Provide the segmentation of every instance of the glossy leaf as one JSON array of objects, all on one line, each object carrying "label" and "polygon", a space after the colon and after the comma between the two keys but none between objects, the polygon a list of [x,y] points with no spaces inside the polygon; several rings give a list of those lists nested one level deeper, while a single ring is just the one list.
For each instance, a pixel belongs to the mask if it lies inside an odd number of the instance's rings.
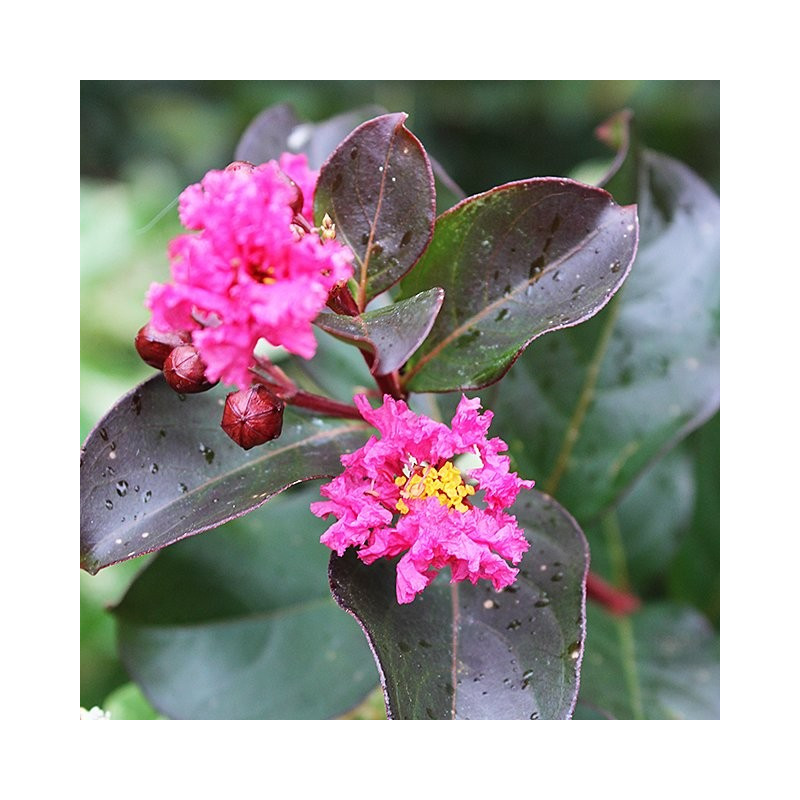
[{"label": "glossy leaf", "polygon": [[584,633],[584,584],[588,557],[585,539],[573,519],[549,497],[532,490],[513,509],[532,546],[520,564],[521,573],[513,586],[497,594],[488,582],[448,584],[444,572],[409,605],[398,605],[395,594],[395,561],[380,560],[366,567],[351,551],[331,558],[330,571],[332,592],[338,603],[360,622],[372,648],[382,677],[388,717],[399,719],[542,719],[570,717],[576,699]]},{"label": "glossy leaf", "polygon": [[697,500],[688,533],[682,540],[679,552],[670,567],[667,578],[671,596],[684,602],[689,602],[702,611],[718,626],[720,611],[720,418],[719,413],[686,440],[685,446],[694,456],[694,475],[697,487]]},{"label": "glossy leaf", "polygon": [[445,302],[430,335],[412,361],[406,376],[406,387],[415,392],[464,390],[483,387],[500,379],[528,344],[542,334],[580,323],[597,313],[608,302],[627,275],[636,252],[637,226],[636,207],[618,207],[607,192],[569,180],[545,178],[510,183],[466,200],[437,219],[434,240],[419,263],[403,282],[403,294],[408,296],[437,284],[445,289]]},{"label": "glossy leaf", "polygon": [[588,615],[586,652],[582,667],[580,692],[575,718],[660,719],[718,719],[720,714],[719,701],[719,639],[705,618],[690,608],[667,603],[649,606],[629,617],[613,617],[590,602]]},{"label": "glossy leaf", "polygon": [[615,502],[650,463],[710,417],[719,405],[719,200],[709,187],[685,166],[669,158],[648,151],[642,154],[638,195],[641,236],[636,262],[622,291],[605,310],[584,324],[548,337],[521,357],[498,391],[493,388],[484,394],[484,404],[496,411],[496,433],[507,441],[521,472],[536,479],[540,488],[555,496],[584,524]]},{"label": "glossy leaf", "polygon": [[689,530],[696,499],[693,460],[684,447],[680,446],[655,463],[635,483],[610,515],[604,515],[597,521],[584,527],[592,555],[592,571],[612,580],[620,570],[619,563],[624,557],[624,574],[619,576],[637,594],[646,593],[657,586],[663,578],[665,567],[671,563]]},{"label": "glossy leaf", "polygon": [[435,196],[432,169],[422,145],[404,126],[405,113],[383,115],[363,124],[344,140],[322,167],[315,195],[315,219],[318,224],[327,212],[336,224],[337,239],[351,249],[355,256],[355,280],[359,287],[358,295],[359,307],[363,309],[367,301],[395,284],[417,261],[431,240],[435,215]]},{"label": "glossy leaf", "polygon": [[273,159],[277,159],[284,152],[288,150],[286,143],[293,130],[297,127],[299,121],[292,107],[288,104],[278,104],[264,110],[250,123],[240,139],[235,150],[235,160],[247,161],[257,165]]},{"label": "glossy leaf", "polygon": [[340,339],[353,343],[374,356],[371,372],[376,375],[388,374],[401,367],[416,350],[428,334],[441,307],[444,297],[444,291],[438,287],[415,296],[354,317],[324,312],[314,321],[317,326]]},{"label": "glossy leaf", "polygon": [[220,387],[204,394],[184,396],[174,393],[159,375],[140,385],[117,403],[89,436],[81,453],[81,567],[92,573],[108,565],[160,549],[183,538],[214,527],[258,507],[270,497],[299,482],[340,472],[339,455],[362,445],[367,435],[365,426],[349,421],[316,418],[286,409],[281,437],[267,444],[244,452],[219,428],[225,393]]},{"label": "glossy leaf", "polygon": [[128,670],[157,710],[175,719],[316,719],[337,716],[356,706],[376,686],[378,679],[369,649],[357,625],[332,601],[326,577],[327,549],[318,542],[326,524],[309,513],[309,502],[319,498],[317,485],[276,497],[266,506],[203,537],[195,537],[160,553],[136,580],[115,612],[121,656]]},{"label": "glossy leaf", "polygon": [[253,120],[242,136],[236,150],[236,159],[249,161],[257,164],[279,158],[283,152],[306,153],[311,169],[319,169],[340,142],[360,124],[385,112],[380,106],[370,105],[339,114],[318,123],[307,122],[298,119],[292,107],[287,104],[281,104],[266,109]]},{"label": "glossy leaf", "polygon": [[[316,123],[302,121],[297,118],[293,109],[287,104],[280,104],[267,109],[257,116],[245,131],[237,146],[235,159],[259,163],[278,158],[283,152],[306,153],[311,169],[319,169],[345,137],[361,124],[375,117],[386,114],[386,109],[374,104],[361,107]],[[434,158],[429,157],[435,180],[436,207],[439,214],[466,197],[463,191]]]}]

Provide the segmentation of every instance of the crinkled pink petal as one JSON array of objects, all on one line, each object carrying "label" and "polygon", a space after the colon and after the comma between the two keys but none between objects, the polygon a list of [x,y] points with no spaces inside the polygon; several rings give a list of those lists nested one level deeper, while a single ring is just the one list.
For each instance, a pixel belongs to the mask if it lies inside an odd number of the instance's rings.
[{"label": "crinkled pink petal", "polygon": [[[412,412],[405,402],[386,396],[381,407],[373,409],[363,394],[353,399],[362,416],[379,430],[380,438],[372,436],[361,448],[340,458],[345,471],[320,489],[329,502],[311,504],[316,516],[334,515],[337,520],[320,540],[341,555],[348,546],[357,547],[360,560],[368,564],[382,557],[392,558],[404,553],[397,566],[397,598],[400,603],[410,602],[445,566],[450,568],[452,581],[488,579],[497,590],[513,583],[518,571],[507,563],[517,564],[530,546],[514,517],[505,510],[515,500],[520,489],[534,486],[509,471],[510,460],[498,454],[508,448],[500,438],[486,439],[491,413],[478,414],[479,401],[462,398],[450,427]],[[483,464],[467,475],[475,481],[476,495],[481,492],[483,501],[459,511],[444,494],[429,496],[402,494],[401,488],[412,474],[420,481],[430,468],[439,469],[458,454],[478,452]]]},{"label": "crinkled pink petal", "polygon": [[[324,306],[333,286],[352,277],[352,252],[334,240],[322,241],[316,233],[305,233],[293,224],[296,190],[287,179],[287,174],[301,188],[310,221],[312,197],[318,174],[308,168],[305,157],[289,155],[280,163],[273,161],[258,166],[208,172],[200,183],[187,187],[179,199],[179,215],[185,227],[198,233],[180,235],[169,246],[173,282],[162,286],[152,286],[146,300],[152,312],[154,325],[161,330],[193,330],[193,341],[209,370],[209,377],[242,387],[250,384],[254,345],[262,338],[305,358],[313,357],[317,347],[311,323]],[[200,331],[197,320],[213,320],[213,327]]]}]

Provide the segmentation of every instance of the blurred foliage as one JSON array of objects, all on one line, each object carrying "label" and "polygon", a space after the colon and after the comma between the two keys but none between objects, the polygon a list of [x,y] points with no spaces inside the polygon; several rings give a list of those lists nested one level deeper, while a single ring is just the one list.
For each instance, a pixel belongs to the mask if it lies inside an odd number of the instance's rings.
[{"label": "blurred foliage", "polygon": [[[720,95],[718,81],[421,81],[81,81],[81,441],[117,398],[153,372],[139,360],[131,342],[149,316],[142,302],[149,283],[168,279],[167,242],[180,231],[175,205],[179,192],[209,170],[229,163],[241,132],[260,111],[277,102],[291,102],[299,116],[315,121],[370,102],[409,114],[408,126],[468,195],[523,177],[568,175],[591,174],[592,164],[608,163],[609,151],[594,138],[594,128],[623,106],[633,110],[640,138],[649,146],[685,162],[719,192]],[[595,549],[595,564],[608,575],[615,573],[613,552],[625,550],[629,582],[647,598],[666,592],[674,599],[695,606],[719,627],[719,415],[680,446],[664,466],[655,466],[618,511],[652,538]],[[155,713],[129,682],[115,652],[113,621],[105,608],[117,602],[148,557],[112,567],[94,577],[81,573],[81,706],[110,708],[113,718],[155,718]],[[653,496],[675,501],[669,537],[647,528],[647,504]],[[377,691],[350,718],[383,717],[381,692]],[[589,537],[615,542],[614,530],[598,530]],[[659,553],[648,552],[646,541],[659,541]],[[655,561],[671,564],[669,570],[653,568]]]}]

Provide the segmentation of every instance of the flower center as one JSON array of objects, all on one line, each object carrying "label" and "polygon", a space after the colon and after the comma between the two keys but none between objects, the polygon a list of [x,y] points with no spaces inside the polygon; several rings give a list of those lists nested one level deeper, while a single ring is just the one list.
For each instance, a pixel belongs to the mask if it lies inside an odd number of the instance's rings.
[{"label": "flower center", "polygon": [[438,468],[423,463],[414,465],[408,476],[402,475],[395,478],[394,483],[401,488],[400,496],[395,507],[402,514],[408,513],[409,509],[406,500],[436,497],[442,505],[464,513],[471,507],[464,502],[469,495],[475,494],[475,487],[465,484],[460,472],[449,460],[448,461]]}]

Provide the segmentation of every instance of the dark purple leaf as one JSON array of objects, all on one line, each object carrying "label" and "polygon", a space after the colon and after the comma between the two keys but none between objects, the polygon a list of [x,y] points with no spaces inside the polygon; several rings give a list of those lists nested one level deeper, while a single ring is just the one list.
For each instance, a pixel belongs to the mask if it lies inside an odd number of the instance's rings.
[{"label": "dark purple leaf", "polygon": [[626,277],[635,256],[638,232],[635,206],[619,207],[607,192],[569,180],[546,178],[511,183],[467,199],[438,218],[432,243],[417,266],[403,281],[403,295],[415,294],[437,284],[445,288],[444,306],[429,336],[417,352],[406,375],[406,387],[416,392],[460,390],[483,387],[498,380],[533,339],[547,332],[578,324],[597,313],[610,299]]},{"label": "dark purple leaf", "polygon": [[334,220],[338,240],[349,247],[355,255],[355,280],[359,287],[357,300],[362,311],[369,299],[394,285],[417,261],[431,240],[435,216],[435,196],[432,169],[422,145],[404,126],[406,114],[396,113],[382,116],[363,124],[344,140],[322,167],[315,195],[315,220],[319,224],[326,213]]},{"label": "dark purple leaf", "polygon": [[217,526],[262,505],[268,498],[299,482],[340,472],[339,456],[362,445],[368,434],[366,426],[353,421],[318,419],[287,408],[281,437],[262,446],[244,452],[219,427],[226,393],[219,388],[204,394],[181,396],[168,387],[160,375],[140,385],[116,404],[89,435],[81,453],[81,567],[92,573],[108,565],[160,549],[183,538]]},{"label": "dark purple leaf", "polygon": [[256,164],[261,164],[274,159],[278,159],[281,154],[289,149],[287,145],[287,140],[299,122],[291,106],[287,104],[278,104],[263,111],[252,121],[243,134],[235,150],[235,160],[246,161]]},{"label": "dark purple leaf", "polygon": [[319,169],[341,141],[360,124],[384,112],[380,106],[370,105],[340,114],[318,123],[305,122],[298,119],[290,106],[282,104],[267,109],[254,119],[243,135],[236,149],[236,158],[258,164],[273,159],[278,159],[283,152],[306,153],[311,169]]},{"label": "dark purple leaf", "polygon": [[[374,104],[357,108],[317,123],[299,121],[290,105],[282,104],[270,108],[259,114],[245,131],[236,149],[236,159],[259,163],[278,158],[283,152],[306,153],[311,169],[319,169],[344,138],[363,122],[387,113],[385,108]],[[464,192],[435,159],[429,158],[435,178],[437,211],[442,212],[464,198]]]},{"label": "dark purple leaf", "polygon": [[355,317],[323,312],[314,320],[317,326],[340,339],[353,343],[376,356],[371,368],[372,374],[381,375],[390,373],[402,366],[415,351],[428,334],[441,307],[445,292],[439,288],[434,288],[413,297]]},{"label": "dark purple leaf", "polygon": [[522,560],[517,583],[497,594],[488,582],[448,584],[444,573],[408,605],[399,605],[395,597],[395,561],[380,560],[366,567],[350,550],[341,558],[333,554],[330,564],[331,588],[338,603],[359,621],[370,643],[381,675],[389,718],[400,719],[568,719],[575,704],[584,637],[584,589],[589,557],[585,540],[573,518],[547,496],[532,490],[513,509],[532,546]]}]

